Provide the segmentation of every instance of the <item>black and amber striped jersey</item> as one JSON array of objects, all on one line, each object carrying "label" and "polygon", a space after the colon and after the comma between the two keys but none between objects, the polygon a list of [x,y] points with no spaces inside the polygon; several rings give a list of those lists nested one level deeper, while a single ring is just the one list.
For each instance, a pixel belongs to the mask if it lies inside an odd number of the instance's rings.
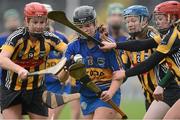
[{"label": "black and amber striped jersey", "polygon": [[158,46],[156,50],[161,53],[169,55],[166,58],[166,60],[169,66],[175,73],[180,80],[180,30],[179,26],[172,26],[168,32],[164,37],[162,40],[161,44]]},{"label": "black and amber striped jersey", "polygon": [[[149,104],[150,103],[154,100],[153,97],[153,92],[155,89],[157,85],[156,69],[155,71],[155,69],[151,69],[151,70],[142,74],[138,75],[138,77],[141,83],[142,87],[144,91],[144,96],[145,94],[146,102],[147,100]],[[145,50],[137,52],[124,51],[121,57],[122,57],[123,62],[126,66],[126,67],[130,68],[132,65],[132,67],[138,65],[136,64],[140,63],[145,60],[149,58],[153,52],[153,49],[148,49],[146,50]],[[151,34],[156,34],[158,33],[153,33],[152,26],[147,33],[151,32]],[[142,37],[147,38],[150,37],[146,34],[146,35]]]},{"label": "black and amber striped jersey", "polygon": [[[31,40],[30,37],[29,33],[27,29],[22,27],[17,30],[10,35],[5,43],[2,47],[2,50],[4,50],[12,54],[11,56],[11,60],[17,64],[23,67],[29,71],[30,72],[38,71],[46,68],[46,63],[47,57],[50,51],[52,50],[56,50],[63,53],[63,52],[66,48],[67,47],[65,43],[60,40],[57,36],[52,33],[48,32],[44,32],[41,36],[39,36],[37,40]],[[23,90],[31,90],[35,88],[37,88],[43,85],[44,83],[44,76],[40,75],[31,76],[29,77],[25,80],[21,80],[16,73],[15,73],[11,71],[3,71],[3,74],[2,79],[4,82],[5,87],[16,91]]]},{"label": "black and amber striped jersey", "polygon": [[[153,101],[153,95],[152,97],[153,92],[155,89],[157,85],[157,81],[155,71],[155,69],[151,69],[151,70],[145,73],[138,75],[138,77],[140,81],[144,91],[144,95],[145,95],[147,101],[150,103]],[[123,62],[126,66],[126,67],[135,66],[139,63],[145,60],[151,55],[153,51],[152,49],[147,49],[149,50],[146,50],[138,52],[134,52],[124,51],[123,55],[122,53],[122,58]],[[127,65],[128,63],[128,66]]]}]

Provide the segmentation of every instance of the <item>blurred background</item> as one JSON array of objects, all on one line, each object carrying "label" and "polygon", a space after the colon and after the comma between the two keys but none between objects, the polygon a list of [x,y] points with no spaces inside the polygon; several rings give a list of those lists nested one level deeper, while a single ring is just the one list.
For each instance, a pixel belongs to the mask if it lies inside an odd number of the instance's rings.
[{"label": "blurred background", "polygon": [[[139,4],[144,5],[148,7],[150,11],[154,9],[152,8],[157,4],[163,1],[167,1],[165,0],[36,0],[36,2],[39,2],[48,4],[52,5],[53,9],[56,10],[61,10],[65,11],[69,18],[71,19],[71,16],[75,7],[82,5],[89,5],[94,6],[97,11],[99,23],[105,23],[106,21],[107,13],[107,9],[109,4],[114,2],[118,2],[122,4],[126,7],[131,6],[129,5]],[[3,17],[4,12],[9,9],[16,9],[20,14],[20,18],[23,22],[23,11],[24,5],[30,2],[33,2],[33,0],[0,0],[0,16],[2,16],[0,19],[0,32],[4,32]],[[69,34],[70,32],[63,27],[65,26],[60,26],[58,25],[60,24],[56,25],[56,29],[58,29]]]},{"label": "blurred background", "polygon": [[[114,2],[118,2],[122,4],[126,7],[137,4],[142,5],[144,5],[148,7],[150,11],[152,11],[155,5],[166,0],[36,0],[36,2],[39,2],[52,5],[53,9],[56,10],[64,10],[67,15],[69,19],[72,19],[72,15],[73,11],[77,6],[84,5],[89,5],[94,6],[97,12],[98,18],[98,23],[105,24],[106,24],[107,13],[107,9],[109,4]],[[122,102],[121,106],[122,108],[127,114],[131,119],[141,119],[143,116],[145,112],[144,99],[142,88],[139,81],[136,76],[131,78],[127,78],[129,79],[122,85]],[[1,15],[0,22],[0,33],[1,33],[5,32],[4,24],[4,17],[5,17],[4,13],[9,9],[15,9],[19,12],[19,16],[18,16],[22,23],[23,23],[23,9],[26,3],[33,2],[33,0],[0,0],[0,17]],[[73,32],[68,28],[61,25],[56,23],[55,28],[55,29],[59,30],[67,35],[69,35]],[[69,119],[70,117],[70,110],[68,105],[63,111],[61,115],[61,118],[65,119]]]}]

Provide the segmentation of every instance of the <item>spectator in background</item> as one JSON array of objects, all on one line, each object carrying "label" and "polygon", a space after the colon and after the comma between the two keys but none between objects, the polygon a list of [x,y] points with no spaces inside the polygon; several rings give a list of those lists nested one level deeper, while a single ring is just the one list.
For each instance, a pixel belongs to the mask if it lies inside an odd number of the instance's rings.
[{"label": "spectator in background", "polygon": [[21,23],[20,16],[17,10],[13,9],[10,9],[6,11],[3,16],[3,20],[4,24],[3,23],[5,30],[5,32],[0,35],[0,46],[2,46],[2,43],[3,45],[9,35],[10,34],[14,31],[19,27],[21,26]]},{"label": "spectator in background", "polygon": [[109,34],[114,38],[116,42],[119,41],[117,42],[122,42],[126,40],[129,36],[125,29],[125,27],[123,15],[124,6],[122,4],[118,3],[113,3],[109,5],[108,8],[108,16],[107,20],[108,30]]}]

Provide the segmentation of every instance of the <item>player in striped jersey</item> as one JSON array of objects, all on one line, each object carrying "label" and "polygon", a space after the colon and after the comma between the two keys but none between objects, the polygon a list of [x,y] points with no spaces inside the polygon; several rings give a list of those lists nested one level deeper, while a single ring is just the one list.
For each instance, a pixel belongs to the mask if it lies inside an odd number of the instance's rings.
[{"label": "player in striped jersey", "polygon": [[[180,71],[179,64],[179,52],[180,42],[179,40],[180,36],[179,31],[179,27],[180,21],[179,23],[180,13],[180,3],[176,1],[168,1],[160,4],[155,7],[154,13],[155,21],[157,26],[161,32],[162,33],[167,32],[163,38],[161,42],[158,47],[156,46],[159,44],[156,40],[157,36],[155,37],[156,36],[152,37],[155,39],[150,39],[145,42],[138,41],[139,45],[135,44],[134,45],[135,41],[130,43],[121,44],[121,43],[117,44],[118,47],[123,49],[134,50],[141,50],[156,47],[158,48],[157,49],[150,58],[135,67],[127,71],[126,72],[122,71],[121,72],[116,74],[118,78],[131,76],[145,72],[152,68],[157,64],[164,58],[165,58],[167,62],[169,67],[173,72],[179,81],[180,74],[179,76]],[[167,102],[171,104],[167,104],[172,107],[165,117],[166,118],[179,118],[178,110],[180,106],[180,101],[179,99],[180,95],[179,87],[177,87],[177,90],[175,87],[174,91],[175,92],[171,91],[167,94],[171,99]],[[156,98],[161,100],[162,92],[163,90],[166,94],[167,86],[165,90],[165,92],[159,85],[158,87],[154,94]],[[157,110],[159,106],[155,105],[154,106],[155,109],[153,113],[155,117],[160,112]],[[170,83],[173,79],[168,79],[166,82],[168,81],[169,86],[171,86]],[[109,47],[108,48],[106,44],[107,49],[113,47],[113,44],[109,45]],[[126,45],[126,48],[122,47],[122,46]],[[118,74],[122,73],[125,75],[120,75]],[[173,103],[176,102],[174,105],[170,103]],[[170,102],[173,101],[175,102]]]},{"label": "player in striped jersey", "polygon": [[[66,48],[66,44],[60,40],[57,36],[50,32],[44,31],[46,27],[47,23],[47,11],[44,6],[40,3],[36,2],[33,2],[25,5],[24,12],[25,27],[19,28],[9,36],[6,42],[2,47],[1,55],[5,56],[11,59],[15,63],[23,67],[27,70],[31,72],[38,71],[46,68],[46,64],[47,56],[51,50],[56,50],[62,53]],[[16,119],[22,119],[22,114],[28,114],[33,119],[40,119],[44,118],[48,115],[48,111],[47,107],[42,104],[42,97],[41,99],[42,94],[45,89],[44,84],[44,76],[40,75],[31,76],[24,80],[20,79],[17,74],[11,71],[3,71],[2,79],[4,83],[2,90],[2,112],[5,119],[11,118]]]},{"label": "player in striped jersey", "polygon": [[[135,6],[131,6],[124,10],[124,15],[125,21],[127,24],[128,31],[131,37],[130,36],[129,41],[131,41],[131,39],[139,40],[140,39],[148,38],[150,37],[146,34],[149,32],[157,33],[157,32],[153,27],[149,26],[148,27],[149,17],[150,17],[148,9],[144,6],[138,5],[133,5]],[[155,88],[157,85],[155,73],[155,69],[151,69],[151,70],[143,74],[138,75],[138,77],[142,86],[144,93],[145,98],[145,102],[146,110],[147,110],[154,99],[153,98],[153,92],[155,89]],[[122,55],[122,59],[124,63],[125,63],[127,68],[129,68],[132,66],[130,65],[137,66],[135,65],[145,60],[153,53],[153,49],[149,49],[144,51],[136,52],[124,51],[124,53]]]}]

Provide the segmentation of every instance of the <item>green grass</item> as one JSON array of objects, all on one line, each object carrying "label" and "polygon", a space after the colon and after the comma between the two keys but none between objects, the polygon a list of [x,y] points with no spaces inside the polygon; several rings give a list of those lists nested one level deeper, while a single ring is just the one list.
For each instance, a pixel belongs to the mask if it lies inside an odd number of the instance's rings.
[{"label": "green grass", "polygon": [[145,113],[145,106],[144,101],[140,100],[123,100],[121,104],[121,108],[127,115],[129,119],[142,119]]},{"label": "green grass", "polygon": [[[129,119],[142,119],[145,113],[145,109],[144,102],[143,100],[123,100],[121,104],[121,109],[127,114]],[[71,109],[69,105],[66,105],[62,112],[63,113],[61,113],[59,118],[62,119],[71,119],[71,113],[70,115]]]}]

